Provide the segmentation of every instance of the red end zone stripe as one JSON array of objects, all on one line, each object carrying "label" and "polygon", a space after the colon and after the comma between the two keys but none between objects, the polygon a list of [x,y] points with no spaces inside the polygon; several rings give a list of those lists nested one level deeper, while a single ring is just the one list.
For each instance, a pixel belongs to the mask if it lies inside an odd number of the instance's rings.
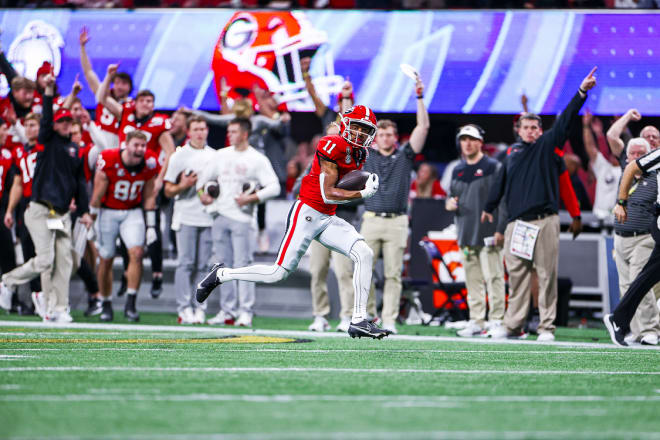
[{"label": "red end zone stripe", "polygon": [[279,259],[278,258],[277,264],[280,265],[282,264],[284,257],[286,253],[296,226],[298,215],[303,203],[299,202],[298,206],[295,212],[289,234],[282,248]]}]

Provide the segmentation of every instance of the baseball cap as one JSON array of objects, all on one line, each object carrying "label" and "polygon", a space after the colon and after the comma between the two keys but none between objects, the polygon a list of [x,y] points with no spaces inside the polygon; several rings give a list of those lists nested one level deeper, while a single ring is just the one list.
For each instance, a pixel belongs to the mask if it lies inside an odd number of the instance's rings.
[{"label": "baseball cap", "polygon": [[463,136],[468,136],[482,141],[484,140],[482,135],[479,130],[475,127],[471,125],[466,125],[461,128],[457,136],[457,138],[459,138]]},{"label": "baseball cap", "polygon": [[73,119],[71,112],[67,109],[65,108],[61,108],[56,111],[54,116],[53,118],[53,122],[58,122],[64,119],[74,120]]}]

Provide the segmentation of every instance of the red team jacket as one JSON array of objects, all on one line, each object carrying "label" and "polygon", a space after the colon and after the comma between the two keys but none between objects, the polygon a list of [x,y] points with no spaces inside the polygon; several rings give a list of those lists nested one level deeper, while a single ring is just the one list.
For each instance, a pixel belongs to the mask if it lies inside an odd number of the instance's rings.
[{"label": "red team jacket", "polygon": [[146,182],[158,174],[160,170],[160,166],[156,154],[147,149],[142,166],[135,170],[129,171],[122,161],[120,155],[121,150],[118,148],[103,151],[99,156],[96,167],[97,170],[102,170],[110,180],[105,194],[102,199],[102,207],[111,209],[126,210],[138,207],[142,201],[143,188]]},{"label": "red team jacket", "polygon": [[330,215],[334,215],[336,210],[336,205],[333,204],[329,205],[324,203],[320,187],[321,160],[326,160],[336,164],[338,167],[338,180],[344,177],[348,172],[361,169],[363,166],[367,156],[367,149],[353,146],[344,139],[338,135],[331,135],[322,137],[318,144],[311,170],[302,180],[299,197],[301,201],[319,212]]},{"label": "red team jacket", "polygon": [[2,199],[5,189],[5,184],[10,187],[11,183],[10,181],[5,182],[8,174],[13,164],[13,157],[11,149],[10,149],[3,145],[4,146],[0,146],[0,199]]}]

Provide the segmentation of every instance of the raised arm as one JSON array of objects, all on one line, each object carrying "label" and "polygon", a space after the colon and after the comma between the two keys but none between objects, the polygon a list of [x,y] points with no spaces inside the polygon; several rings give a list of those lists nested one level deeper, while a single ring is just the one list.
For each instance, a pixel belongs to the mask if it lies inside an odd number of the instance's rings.
[{"label": "raised arm", "polygon": [[117,120],[121,120],[122,106],[115,99],[110,96],[110,83],[114,77],[118,68],[118,64],[112,64],[108,66],[106,76],[98,89],[96,95],[96,101],[105,107],[114,115]]},{"label": "raised arm", "polygon": [[45,146],[53,134],[53,99],[55,86],[55,76],[50,72],[45,78],[46,84],[43,100],[42,116],[40,120],[40,127],[38,137],[38,142]]},{"label": "raised arm", "polygon": [[202,117],[210,125],[215,125],[221,127],[227,127],[230,121],[234,119],[235,115],[232,113],[226,114],[222,114],[218,115],[203,111],[197,110],[192,110],[185,108],[180,109],[186,113],[187,113]]},{"label": "raised arm", "polygon": [[9,61],[7,59],[4,50],[0,49],[0,72],[6,76],[7,82],[11,85],[13,78],[17,76],[17,73]]},{"label": "raised arm", "polygon": [[91,91],[96,95],[97,92],[100,86],[100,80],[94,71],[90,60],[86,51],[86,45],[90,40],[88,28],[83,27],[80,32],[79,38],[80,50],[80,60],[83,73]]},{"label": "raised arm", "polygon": [[424,146],[430,126],[429,115],[423,100],[424,84],[418,76],[415,88],[416,93],[417,109],[416,115],[417,123],[411,134],[409,142],[410,142],[411,147],[415,153],[420,153]]},{"label": "raised arm", "polygon": [[598,154],[598,149],[594,135],[591,128],[591,123],[593,117],[589,111],[587,110],[582,118],[582,122],[583,140],[586,152],[587,152],[589,159],[592,164],[596,161]]},{"label": "raised arm", "polygon": [[320,119],[326,113],[327,107],[322,101],[319,97],[316,91],[310,74],[309,73],[309,69],[311,62],[311,57],[305,57],[300,60],[301,68],[306,89],[315,106],[315,113]]},{"label": "raised arm", "polygon": [[73,104],[73,101],[81,91],[83,87],[79,80],[79,73],[76,76],[70,92],[65,99],[62,106],[65,108],[70,109]]},{"label": "raised arm", "polygon": [[551,141],[547,144],[547,148],[558,148],[562,149],[569,135],[571,125],[577,116],[580,109],[584,103],[587,97],[587,92],[593,88],[596,84],[596,78],[594,74],[597,68],[595,66],[584,79],[579,87],[577,92],[566,107],[559,116],[549,131],[543,135],[549,137]]},{"label": "raised arm", "polygon": [[641,115],[637,109],[629,109],[626,113],[614,122],[606,133],[607,142],[613,155],[618,158],[623,152],[625,146],[621,136],[630,121],[637,121],[641,120]]}]

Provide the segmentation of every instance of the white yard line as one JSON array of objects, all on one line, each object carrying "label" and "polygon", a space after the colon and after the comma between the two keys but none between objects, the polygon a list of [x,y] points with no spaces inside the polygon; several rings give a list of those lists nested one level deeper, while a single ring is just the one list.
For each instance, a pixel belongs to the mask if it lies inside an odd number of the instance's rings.
[{"label": "white yard line", "polygon": [[476,370],[393,368],[389,369],[381,368],[369,368],[365,369],[355,368],[309,367],[150,367],[96,366],[37,366],[33,367],[0,367],[0,372],[68,372],[75,371],[94,372],[129,371],[134,373],[143,372],[189,372],[212,373],[328,373],[403,374],[447,374],[470,375],[575,375],[626,375],[653,376],[660,375],[660,371],[610,371],[588,370]]},{"label": "white yard line", "polygon": [[[287,337],[320,339],[325,338],[349,338],[345,333],[331,332],[323,332],[323,333],[304,331],[255,329],[211,327],[204,326],[196,327],[168,326],[160,325],[113,324],[91,323],[50,324],[36,321],[0,321],[0,327],[67,329],[65,328],[80,329],[149,332],[160,332],[164,331],[171,332],[197,334],[202,333],[220,335],[257,335]],[[457,342],[483,344],[538,345],[574,348],[598,348],[621,349],[610,343],[594,343],[559,341],[549,342],[538,342],[534,340],[519,340],[479,338],[469,338],[434,336],[394,335],[382,341],[372,341],[376,344],[387,340],[433,342]],[[633,347],[637,349],[660,350],[660,346],[640,346]]]},{"label": "white yard line", "polygon": [[447,396],[383,395],[274,395],[190,394],[173,395],[135,394],[127,390],[97,390],[98,392],[87,394],[67,394],[63,395],[45,394],[22,394],[0,395],[0,401],[54,401],[58,402],[71,401],[209,401],[232,402],[267,403],[332,402],[366,402],[381,403],[391,406],[430,405],[448,403],[545,403],[598,402],[612,403],[619,402],[660,402],[660,396],[604,396],[592,395],[570,396],[529,396],[525,395],[497,396]]},{"label": "white yard line", "polygon": [[438,440],[442,439],[471,440],[491,440],[495,438],[505,440],[569,438],[573,440],[613,439],[628,438],[651,440],[660,440],[660,433],[656,432],[606,431],[569,431],[563,430],[547,431],[462,431],[420,431],[412,432],[408,431],[394,432],[375,431],[363,432],[306,432],[264,433],[208,434],[132,434],[128,433],[124,434],[95,436],[91,435],[77,436],[73,435],[61,436],[27,437],[17,436],[8,438],[12,440],[37,440],[44,439],[69,440],[124,439],[129,438],[137,440],[195,440],[199,439],[210,440],[341,440],[349,438],[359,440],[370,440],[376,438],[386,440],[398,440],[402,438],[409,440]]},{"label": "white yard line", "polygon": [[[276,348],[254,348],[247,346],[243,349],[227,348],[220,346],[212,348],[216,352],[226,352],[249,353],[261,352],[270,353],[303,353],[308,354],[351,353],[373,354],[386,353],[406,353],[429,354],[495,354],[518,355],[524,356],[529,355],[608,355],[622,356],[627,355],[625,351],[616,350],[608,351],[585,351],[563,350],[532,351],[522,350],[462,350],[418,349],[307,349],[301,344],[298,349]],[[71,348],[67,347],[53,348],[30,348],[14,347],[8,348],[0,347],[0,352],[23,351],[53,352],[70,351],[169,351],[190,351],[190,345],[173,348],[125,348],[115,347],[97,348],[93,347],[83,348]],[[640,354],[657,355],[653,351],[648,352],[640,352]]]}]

